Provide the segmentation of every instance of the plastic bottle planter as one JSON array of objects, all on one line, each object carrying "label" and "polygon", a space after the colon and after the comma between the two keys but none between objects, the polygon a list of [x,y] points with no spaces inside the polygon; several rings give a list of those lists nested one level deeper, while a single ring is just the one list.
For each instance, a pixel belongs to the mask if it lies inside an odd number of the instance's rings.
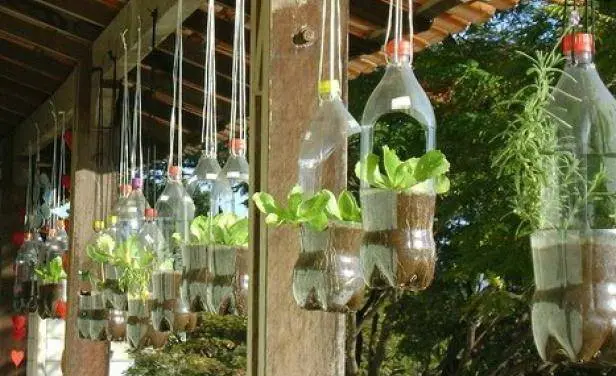
[{"label": "plastic bottle planter", "polygon": [[112,342],[122,342],[126,340],[127,324],[127,315],[126,311],[122,310],[112,309],[108,309],[108,328],[107,330],[109,338]]},{"label": "plastic bottle planter", "polygon": [[149,337],[148,335],[150,330],[150,301],[139,299],[129,299],[128,304],[127,319],[126,334],[127,342],[132,349],[141,349],[147,345]]},{"label": "plastic bottle planter", "polygon": [[180,291],[182,280],[182,274],[178,271],[171,270],[167,271],[157,271],[153,273],[152,278],[153,304],[151,313],[153,329],[159,332],[166,332],[174,330],[175,314],[175,309],[177,301],[180,297]]},{"label": "plastic bottle planter", "polygon": [[208,283],[208,303],[212,312],[223,314],[247,315],[247,293],[249,281],[248,266],[248,249],[245,247],[233,246],[215,245],[210,247],[209,252],[211,270],[211,274]]},{"label": "plastic bottle planter", "polygon": [[164,347],[167,343],[170,335],[170,332],[164,332],[156,331],[153,326],[150,326],[149,331],[148,337],[149,339],[149,344],[151,345],[155,348],[160,348]]},{"label": "plastic bottle planter", "polygon": [[532,309],[533,336],[540,355],[546,361],[556,361],[569,360],[575,362],[595,361],[614,363],[616,359],[616,346],[612,337],[616,315],[616,307],[613,289],[616,283],[616,230],[591,230],[586,234],[579,234],[569,231],[565,236],[564,231],[547,230],[533,234],[531,241],[532,246],[536,289]]},{"label": "plastic bottle planter", "polygon": [[174,317],[173,330],[177,332],[192,332],[196,328],[197,322],[197,317],[196,313],[191,312],[189,308],[188,295],[188,285],[186,280],[183,280],[181,284],[179,296],[176,300]]},{"label": "plastic bottle planter", "polygon": [[13,301],[13,308],[16,313],[32,313],[37,312],[38,306],[38,297],[37,295],[38,285],[37,281],[33,280],[18,282],[16,280],[13,291],[14,296]]},{"label": "plastic bottle planter", "polygon": [[188,284],[188,288],[190,304],[190,308],[192,312],[200,312],[208,310],[207,303],[207,284],[209,272],[208,259],[208,251],[207,246],[195,244],[196,245],[186,245],[182,246],[183,258],[185,261],[185,277]]},{"label": "plastic bottle planter", "polygon": [[394,287],[416,291],[426,289],[433,281],[436,259],[435,244],[432,232],[433,221],[435,206],[435,195],[397,193],[393,191],[378,189],[367,189],[361,191],[361,197],[364,233],[363,243],[361,247],[361,261],[365,277],[369,285],[374,288],[383,288]]},{"label": "plastic bottle planter", "polygon": [[102,294],[98,293],[79,295],[79,310],[77,323],[79,331],[79,337],[83,339],[87,339],[95,341],[105,341],[109,338],[108,331],[108,310],[105,308]]},{"label": "plastic bottle planter", "polygon": [[59,310],[58,305],[62,303],[66,303],[65,294],[66,296],[66,281],[62,281],[61,283],[56,283],[44,284],[40,286],[38,310],[39,316],[43,319],[52,318],[56,319],[61,318]]},{"label": "plastic bottle planter", "polygon": [[104,267],[105,276],[105,280],[103,292],[103,295],[106,307],[110,309],[114,309],[123,311],[127,311],[127,297],[125,293],[119,288],[118,279],[118,272],[116,267],[109,264],[105,264]]},{"label": "plastic bottle planter", "polygon": [[301,235],[302,249],[293,271],[293,294],[298,306],[304,309],[343,313],[359,309],[362,301],[365,283],[358,253],[361,242],[362,229],[360,225],[351,225],[339,223],[332,223],[327,231],[318,232],[302,227]]}]

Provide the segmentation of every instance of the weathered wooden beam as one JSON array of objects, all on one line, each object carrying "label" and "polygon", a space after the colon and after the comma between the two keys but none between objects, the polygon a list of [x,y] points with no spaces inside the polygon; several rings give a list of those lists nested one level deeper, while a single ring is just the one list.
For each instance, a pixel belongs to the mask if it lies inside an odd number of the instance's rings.
[{"label": "weathered wooden beam", "polygon": [[45,75],[40,72],[28,69],[28,66],[20,65],[19,62],[11,60],[0,55],[0,61],[2,65],[2,69],[0,72],[3,76],[16,78],[18,80],[24,85],[48,94],[51,94],[61,81],[56,80],[53,78]]},{"label": "weathered wooden beam", "polygon": [[[218,18],[215,23],[215,31],[216,39],[224,42],[229,45],[233,45],[234,25],[232,22]],[[199,9],[193,13],[190,17],[186,19],[183,25],[186,28],[204,34],[206,29],[207,13]],[[245,30],[245,39],[250,41],[250,35],[249,30]],[[250,48],[248,44],[246,46],[247,50],[246,53],[250,54]]]},{"label": "weathered wooden beam", "polygon": [[45,93],[40,91],[40,90],[25,86],[20,82],[18,77],[8,77],[0,75],[0,87],[14,95],[24,99],[31,100],[33,104],[39,104],[45,100],[49,96]]},{"label": "weathered wooden beam", "polygon": [[0,92],[0,107],[6,108],[10,108],[12,112],[22,116],[24,118],[28,116],[32,111],[34,106],[15,97],[4,93]]},{"label": "weathered wooden beam", "polygon": [[[132,70],[135,66],[137,47],[137,30],[141,19],[142,50],[145,54],[149,51],[152,40],[152,22],[151,11],[156,8],[158,12],[156,46],[169,35],[175,33],[177,16],[177,0],[130,0],[96,40],[93,45],[93,65],[103,68],[106,80],[112,77],[113,65],[107,55],[110,51],[117,57],[119,62],[123,61],[124,52],[120,37],[122,31],[127,30],[128,56],[129,63],[128,70]],[[184,0],[182,14],[184,19],[190,16],[199,6],[202,0]],[[121,69],[117,78],[122,78]]]},{"label": "weathered wooden beam", "polygon": [[4,106],[0,105],[0,117],[1,117],[9,124],[13,126],[14,126],[20,123],[24,118],[24,116],[20,114],[13,111],[10,107],[11,106]]},{"label": "weathered wooden beam", "polygon": [[101,33],[102,27],[94,25],[90,23],[67,14],[62,13],[58,10],[33,1],[13,0],[5,0],[0,7],[5,9],[9,9],[16,12],[23,14],[35,22],[41,22],[53,28],[57,31],[71,35],[76,38],[91,42]]},{"label": "weathered wooden beam", "polygon": [[[94,124],[93,97],[96,92],[93,88],[92,66],[90,59],[84,58],[79,64],[74,81],[75,99],[73,103],[73,135],[71,161],[72,182],[71,197],[71,219],[68,281],[68,312],[66,320],[64,375],[69,376],[107,376],[109,365],[108,358],[109,346],[108,342],[100,342],[86,341],[79,338],[77,322],[78,316],[78,299],[81,287],[79,272],[83,260],[87,257],[85,251],[87,241],[91,238],[93,232],[92,225],[98,205],[103,205],[96,197],[96,178],[102,174],[95,162],[97,135],[90,124]],[[113,150],[110,144],[107,153]]]},{"label": "weathered wooden beam", "polygon": [[100,2],[93,0],[82,0],[78,1],[64,0],[33,0],[39,3],[55,8],[57,10],[78,18],[100,27],[107,27],[115,16],[117,9],[104,2]]},{"label": "weathered wooden beam", "polygon": [[36,48],[30,48],[17,44],[10,43],[9,41],[0,38],[0,55],[14,61],[19,61],[19,63],[29,67],[40,72],[44,72],[53,78],[59,80],[64,80],[68,74],[72,71],[72,67],[63,64],[55,60],[41,50]]},{"label": "weathered wooden beam", "polygon": [[78,40],[59,32],[53,28],[42,23],[34,24],[27,21],[19,13],[4,9],[0,9],[0,33],[11,35],[14,38],[24,40],[33,44],[51,53],[75,60],[79,60],[87,51],[87,45],[85,45]]},{"label": "weathered wooden beam", "polygon": [[[251,66],[251,96],[249,149],[251,165],[250,192],[267,191],[277,199],[283,199],[298,180],[297,158],[302,137],[306,131],[318,103],[315,82],[318,70],[321,4],[319,0],[292,2],[285,0],[253,0],[251,14],[252,51]],[[263,217],[252,203],[250,213],[252,263],[251,278],[248,359],[250,376],[324,375],[344,375],[344,316],[315,311],[311,312],[299,309],[294,301],[290,283],[294,266],[300,247],[298,230],[291,228],[267,228]],[[346,186],[346,147],[335,151],[332,157],[336,167],[333,175],[323,177],[324,187],[336,190]],[[298,45],[294,43],[294,35],[303,28],[314,30],[318,39],[312,43]],[[347,47],[348,0],[342,0],[341,4],[342,46]],[[344,47],[342,71],[346,73],[347,53]],[[342,83],[346,82],[346,77],[341,77]]]}]

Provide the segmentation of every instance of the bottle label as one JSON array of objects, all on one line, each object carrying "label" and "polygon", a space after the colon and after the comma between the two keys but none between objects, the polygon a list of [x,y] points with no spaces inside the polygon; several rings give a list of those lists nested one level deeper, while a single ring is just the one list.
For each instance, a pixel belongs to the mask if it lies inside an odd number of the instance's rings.
[{"label": "bottle label", "polygon": [[403,96],[401,97],[393,98],[391,102],[391,108],[394,110],[398,110],[409,109],[411,106],[411,100],[409,96]]}]

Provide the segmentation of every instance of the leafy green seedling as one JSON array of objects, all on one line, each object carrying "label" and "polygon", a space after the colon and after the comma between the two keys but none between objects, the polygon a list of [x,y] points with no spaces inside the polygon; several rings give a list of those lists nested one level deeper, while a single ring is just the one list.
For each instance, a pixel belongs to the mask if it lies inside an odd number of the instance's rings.
[{"label": "leafy green seedling", "polygon": [[419,186],[431,179],[434,179],[435,191],[439,194],[446,193],[450,188],[450,182],[446,174],[449,171],[450,165],[443,153],[437,150],[433,150],[429,151],[419,158],[411,158],[402,162],[395,152],[385,145],[383,148],[383,166],[386,174],[382,174],[380,168],[380,158],[374,154],[370,154],[364,158],[363,162],[357,164],[355,168],[355,173],[360,179],[369,183],[372,187],[390,190],[398,192],[403,192]]},{"label": "leafy green seedling", "polygon": [[43,284],[57,284],[66,279],[67,275],[63,268],[62,259],[59,255],[49,262],[44,266],[40,268],[36,268],[35,271],[38,276],[41,280]]},{"label": "leafy green seedling", "polygon": [[328,217],[325,209],[328,204],[330,197],[327,192],[323,191],[317,193],[311,197],[305,198],[301,187],[295,186],[291,191],[287,197],[287,206],[277,203],[270,194],[262,192],[255,193],[252,198],[259,210],[267,216],[265,220],[268,225],[300,225],[304,224],[316,231],[322,231],[328,226]]},{"label": "leafy green seedling", "polygon": [[349,192],[345,190],[341,193],[337,199],[332,192],[325,190],[329,198],[326,208],[327,215],[330,219],[347,222],[361,222],[361,210],[354,196]]}]

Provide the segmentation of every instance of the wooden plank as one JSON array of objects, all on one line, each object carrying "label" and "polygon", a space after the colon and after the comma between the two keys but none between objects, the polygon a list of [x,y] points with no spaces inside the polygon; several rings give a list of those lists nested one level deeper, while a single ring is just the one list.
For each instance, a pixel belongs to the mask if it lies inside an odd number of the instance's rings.
[{"label": "wooden plank", "polygon": [[71,35],[75,38],[81,39],[85,42],[91,42],[101,33],[102,27],[94,25],[85,21],[63,13],[54,8],[31,1],[15,0],[5,0],[0,7],[14,11],[23,14],[33,21],[43,23],[53,28],[57,31]]},{"label": "wooden plank", "polygon": [[1,117],[9,124],[14,126],[20,123],[25,117],[17,113],[8,106],[4,106],[0,105],[0,117]]},{"label": "wooden plank", "polygon": [[[251,191],[267,191],[277,199],[283,199],[298,180],[297,158],[301,139],[317,106],[316,80],[318,67],[319,42],[299,47],[292,42],[293,35],[304,26],[319,33],[321,2],[317,0],[290,2],[286,0],[253,0],[251,31],[257,35],[252,41],[254,54],[251,60],[252,77],[251,88],[250,133]],[[251,249],[253,253],[253,273],[249,303],[252,311],[249,321],[249,348],[250,374],[254,376],[321,375],[344,375],[344,316],[315,311],[310,312],[299,309],[292,296],[290,282],[299,247],[298,230],[293,228],[269,228],[265,226],[264,218],[251,206]],[[337,190],[346,184],[346,152],[344,148],[335,152],[333,159],[337,167],[335,176],[324,176],[325,187]],[[343,46],[347,46],[348,1],[341,1]],[[344,51],[342,71],[346,72],[346,51]]]},{"label": "wooden plank", "polygon": [[108,26],[115,16],[117,11],[114,7],[111,7],[107,4],[93,0],[81,0],[77,1],[65,0],[33,0],[39,3],[44,4],[57,10],[78,18],[100,27],[104,27]]},{"label": "wooden plank", "polygon": [[[234,26],[232,22],[218,18],[215,23],[215,31],[216,39],[224,42],[229,45],[233,45]],[[198,33],[203,34],[205,33],[206,27],[207,14],[199,9],[184,21],[183,26]],[[250,34],[249,30],[245,30],[245,36],[246,40],[250,40]],[[246,47],[247,49],[246,53],[250,55],[250,48],[247,43]]]},{"label": "wooden plank", "polygon": [[0,63],[2,67],[0,74],[6,77],[12,77],[17,79],[24,85],[48,94],[51,94],[58,86],[61,81],[56,80],[39,72],[28,69],[28,66],[20,65],[18,62],[12,61],[0,55]]},{"label": "wooden plank", "polygon": [[0,32],[13,36],[15,38],[26,41],[48,51],[53,54],[57,54],[70,59],[79,60],[87,51],[87,46],[58,32],[51,27],[41,24],[35,25],[1,11],[0,14]]},{"label": "wooden plank", "polygon": [[6,108],[10,109],[13,113],[17,114],[24,118],[28,116],[35,108],[34,106],[15,97],[4,93],[0,92],[0,107]]},{"label": "wooden plank", "polygon": [[[92,130],[91,124],[94,124],[93,98],[94,92],[92,82],[93,78],[91,73],[92,67],[90,59],[86,58],[79,64],[74,82],[75,100],[72,105],[73,121],[73,135],[71,161],[71,179],[72,183],[71,198],[70,237],[68,282],[68,312],[66,320],[66,328],[64,358],[64,376],[107,376],[109,365],[108,359],[109,347],[109,342],[96,342],[79,339],[77,326],[78,310],[78,298],[81,286],[79,275],[79,269],[82,264],[82,260],[86,258],[85,247],[93,232],[92,225],[98,205],[103,205],[95,199],[97,175],[101,174],[95,163],[97,132]],[[110,144],[107,153],[113,152]]]},{"label": "wooden plank", "polygon": [[48,96],[47,94],[35,89],[23,85],[20,81],[18,77],[7,78],[7,77],[0,75],[0,87],[14,95],[24,99],[27,98],[33,102],[39,104],[45,100]]},{"label": "wooden plank", "polygon": [[21,64],[26,65],[38,71],[43,71],[55,79],[65,79],[68,74],[72,71],[72,67],[63,64],[55,60],[44,53],[44,51],[35,47],[27,47],[22,45],[10,43],[10,42],[0,38],[0,56],[3,56],[12,60],[19,61]]}]

